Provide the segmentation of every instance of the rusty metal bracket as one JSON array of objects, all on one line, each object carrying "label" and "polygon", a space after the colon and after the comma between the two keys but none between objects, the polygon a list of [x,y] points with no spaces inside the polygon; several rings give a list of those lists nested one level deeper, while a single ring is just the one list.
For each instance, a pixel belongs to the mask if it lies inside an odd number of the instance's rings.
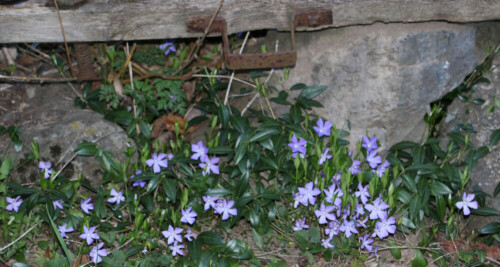
[{"label": "rusty metal bracket", "polygon": [[[277,52],[261,54],[252,53],[246,54],[231,54],[229,46],[229,41],[227,33],[227,24],[224,18],[215,18],[208,32],[209,33],[220,32],[222,36],[223,46],[223,52],[227,69],[233,69],[231,70],[252,69],[279,68],[284,67],[290,67],[295,65],[297,57],[297,53],[295,49],[295,28],[303,26],[306,27],[315,27],[332,24],[332,10],[311,10],[298,12],[293,17],[293,21],[290,28],[291,34],[291,42],[292,50],[284,52]],[[186,23],[188,32],[204,32],[209,25],[210,17],[191,17]]]}]

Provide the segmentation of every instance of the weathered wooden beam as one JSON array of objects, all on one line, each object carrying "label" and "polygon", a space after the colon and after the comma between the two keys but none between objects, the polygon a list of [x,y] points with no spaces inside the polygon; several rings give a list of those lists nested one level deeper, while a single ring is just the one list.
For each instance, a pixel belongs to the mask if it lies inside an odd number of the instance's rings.
[{"label": "weathered wooden beam", "polygon": [[[333,23],[329,27],[335,27],[383,22],[420,22],[436,20],[454,22],[468,22],[500,19],[500,0],[330,0],[271,0],[267,1],[245,0],[225,0],[218,16],[227,19],[229,33],[263,29],[288,29],[295,11],[307,9],[331,9],[333,13]],[[133,0],[129,1],[119,0],[88,0],[72,8],[60,10],[68,42],[78,42],[157,39],[192,37],[201,35],[186,32],[186,20],[192,16],[210,16],[217,8],[220,0]],[[0,43],[37,42],[62,42],[63,40],[55,7],[49,5],[43,0],[29,0],[18,6],[0,6]]]}]

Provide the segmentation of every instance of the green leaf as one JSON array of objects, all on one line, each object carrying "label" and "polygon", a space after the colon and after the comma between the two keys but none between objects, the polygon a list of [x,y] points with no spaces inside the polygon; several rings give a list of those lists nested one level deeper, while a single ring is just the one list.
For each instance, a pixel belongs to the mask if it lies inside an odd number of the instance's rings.
[{"label": "green leaf", "polygon": [[496,197],[500,192],[500,181],[495,188],[493,193],[493,197]]},{"label": "green leaf", "polygon": [[396,248],[397,246],[396,244],[391,241],[388,242],[391,253],[395,259],[400,259],[401,257],[401,250],[400,248]]},{"label": "green leaf", "polygon": [[404,141],[397,143],[390,148],[390,151],[394,151],[408,149],[418,146],[418,144],[414,142],[408,141]]},{"label": "green leaf", "polygon": [[483,216],[500,216],[500,212],[492,208],[486,207],[480,207],[477,209],[471,209],[472,213],[475,214]]},{"label": "green leaf", "polygon": [[442,195],[438,195],[437,197],[436,195],[436,208],[437,214],[440,220],[443,222],[446,211],[446,202],[443,196]]},{"label": "green leaf", "polygon": [[399,201],[407,205],[409,204],[412,198],[412,194],[404,190],[400,190],[399,192],[398,190],[398,197]]},{"label": "green leaf", "polygon": [[126,258],[126,257],[125,253],[120,250],[114,250],[112,253],[105,257],[103,259],[104,262],[114,267],[120,267],[124,265]]},{"label": "green leaf", "polygon": [[317,244],[319,244],[321,239],[321,237],[320,230],[316,227],[311,227],[309,230],[309,237],[310,243]]},{"label": "green leaf", "polygon": [[500,222],[494,222],[488,224],[479,230],[479,234],[483,235],[487,235],[496,234],[500,233]]},{"label": "green leaf", "polygon": [[279,169],[278,168],[278,166],[274,160],[270,158],[266,157],[261,157],[260,159],[268,166],[275,170]]},{"label": "green leaf", "polygon": [[2,163],[1,167],[0,168],[0,180],[2,180],[6,178],[10,172],[13,166],[13,158],[11,157],[7,157]]},{"label": "green leaf", "polygon": [[160,181],[160,180],[159,176],[156,176],[150,180],[147,185],[146,192],[149,193],[156,189]]},{"label": "green leaf", "polygon": [[178,185],[177,180],[171,179],[164,179],[162,182],[162,184],[164,191],[168,198],[170,198],[174,204],[176,201],[176,194]]},{"label": "green leaf", "polygon": [[125,253],[127,258],[133,256],[137,254],[143,250],[143,246],[141,245],[132,245],[132,246],[126,249]]},{"label": "green leaf", "polygon": [[432,181],[429,185],[429,186],[431,190],[434,194],[445,195],[450,194],[453,192],[448,186],[441,182],[437,181]]},{"label": "green leaf", "polygon": [[84,141],[75,147],[74,151],[75,151],[77,155],[86,156],[95,156],[98,150],[97,146],[95,143]]},{"label": "green leaf", "polygon": [[206,231],[208,232],[203,232],[200,234],[198,236],[196,240],[197,240],[203,244],[214,245],[220,245],[225,244],[224,240],[223,239],[220,235],[216,233],[211,231]]},{"label": "green leaf", "polygon": [[233,152],[234,152],[234,149],[226,146],[220,146],[215,148],[209,149],[209,152],[210,154],[223,155]]},{"label": "green leaf", "polygon": [[118,110],[116,111],[112,111],[107,114],[106,113],[105,119],[121,125],[128,126],[134,121],[134,117],[133,116],[130,112],[123,110]]},{"label": "green leaf", "polygon": [[324,86],[315,85],[311,86],[310,86],[302,90],[299,96],[302,97],[309,99],[312,99],[322,93],[328,87]]},{"label": "green leaf", "polygon": [[402,225],[403,225],[409,228],[414,229],[416,228],[415,224],[410,220],[406,217],[402,217],[401,221]]},{"label": "green leaf", "polygon": [[420,250],[417,250],[415,254],[414,258],[412,262],[412,267],[425,267],[427,266],[427,262],[425,258],[421,252]]},{"label": "green leaf", "polygon": [[210,196],[224,196],[232,194],[230,193],[232,192],[227,189],[223,188],[216,188],[205,192],[205,195]]},{"label": "green leaf", "polygon": [[417,193],[417,188],[415,182],[413,178],[406,174],[401,175],[401,179],[402,178],[404,183],[409,190],[413,193]]},{"label": "green leaf", "polygon": [[200,260],[202,253],[202,242],[196,239],[191,242],[189,242],[187,248],[192,261],[196,264],[198,264]]},{"label": "green leaf", "polygon": [[249,142],[253,142],[260,141],[266,139],[267,139],[271,136],[281,134],[281,132],[279,129],[271,128],[269,129],[265,129],[257,133],[250,138]]},{"label": "green leaf", "polygon": [[71,264],[75,256],[71,252],[66,245],[66,244],[59,231],[56,225],[50,216],[49,213],[48,208],[46,211],[50,222],[50,225],[53,231],[53,234],[55,234],[59,243],[63,250],[67,258],[69,264]]},{"label": "green leaf", "polygon": [[252,237],[255,243],[259,249],[263,250],[263,240],[262,236],[258,233],[257,232],[253,227],[252,229]]},{"label": "green leaf", "polygon": [[294,85],[290,88],[291,91],[296,90],[302,90],[308,87],[307,86],[307,85],[303,83],[298,83]]},{"label": "green leaf", "polygon": [[500,138],[500,129],[496,129],[498,130],[493,131],[490,136],[489,147],[493,147],[494,146],[499,142]]}]

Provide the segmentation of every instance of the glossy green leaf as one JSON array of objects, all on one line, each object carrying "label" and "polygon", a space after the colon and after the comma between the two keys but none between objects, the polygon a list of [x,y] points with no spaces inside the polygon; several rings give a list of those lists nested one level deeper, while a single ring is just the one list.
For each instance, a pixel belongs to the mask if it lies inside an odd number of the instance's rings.
[{"label": "glossy green leaf", "polygon": [[412,267],[425,267],[427,266],[427,262],[425,258],[421,252],[420,250],[416,250],[416,252],[414,258],[412,262]]},{"label": "glossy green leaf", "polygon": [[291,91],[296,90],[302,90],[308,87],[307,86],[307,85],[303,83],[298,83],[294,85],[290,88]]},{"label": "glossy green leaf", "polygon": [[220,235],[216,233],[211,231],[206,231],[208,232],[202,232],[202,233],[198,235],[197,240],[203,244],[214,245],[220,245],[225,244],[224,240],[223,239]]},{"label": "glossy green leaf", "polygon": [[397,244],[393,243],[395,242],[389,241],[388,244],[389,244],[389,248],[391,252],[391,253],[396,260],[397,258],[397,260],[401,258],[401,248],[399,248],[398,249]]},{"label": "glossy green leaf", "polygon": [[254,142],[259,141],[270,138],[272,136],[276,135],[281,134],[281,131],[279,129],[271,128],[270,129],[266,129],[258,132],[250,138],[249,142]]},{"label": "glossy green leaf", "polygon": [[445,195],[450,194],[453,192],[448,186],[441,182],[437,181],[432,181],[429,185],[429,186],[431,190],[434,194]]},{"label": "glossy green leaf", "polygon": [[500,129],[496,129],[498,130],[494,130],[491,134],[490,137],[489,146],[492,147],[494,146],[499,142],[500,138]]},{"label": "glossy green leaf", "polygon": [[495,188],[493,193],[493,197],[497,197],[497,196],[500,192],[500,181]]},{"label": "glossy green leaf", "polygon": [[187,248],[188,248],[189,256],[190,256],[192,261],[196,264],[198,264],[201,258],[202,252],[202,242],[196,239],[191,242],[189,242]]},{"label": "glossy green leaf", "polygon": [[487,235],[496,234],[500,233],[500,222],[494,222],[488,224],[479,230],[479,234],[483,235]]},{"label": "glossy green leaf", "polygon": [[446,210],[446,202],[443,196],[441,195],[437,195],[436,198],[436,209],[438,217],[441,221],[443,221],[445,216]]},{"label": "glossy green leaf", "polygon": [[257,232],[253,227],[252,230],[252,237],[257,247],[262,250],[264,245],[262,236],[258,233]]},{"label": "glossy green leaf", "polygon": [[480,207],[477,209],[471,209],[472,213],[475,214],[483,216],[500,216],[500,212],[495,209],[487,207]]},{"label": "glossy green leaf", "polygon": [[215,148],[209,149],[209,152],[210,154],[223,155],[230,153],[234,151],[234,149],[226,146],[220,146]]},{"label": "glossy green leaf", "polygon": [[324,91],[325,91],[327,87],[326,86],[314,85],[312,86],[310,86],[302,90],[299,96],[302,97],[309,99],[312,99],[320,94]]},{"label": "glossy green leaf", "polygon": [[168,198],[170,198],[173,203],[176,203],[176,194],[178,186],[177,180],[166,178],[168,179],[163,179],[162,184],[164,191]]},{"label": "glossy green leaf", "polygon": [[89,142],[84,141],[75,147],[75,149],[74,149],[77,155],[86,156],[95,156],[98,150],[97,146],[95,143]]},{"label": "glossy green leaf", "polygon": [[230,193],[232,192],[224,188],[216,188],[208,191],[206,191],[205,195],[210,196],[224,196],[232,194]]},{"label": "glossy green leaf", "polygon": [[417,193],[417,188],[415,182],[413,178],[406,174],[401,175],[401,179],[402,178],[404,183],[409,190],[413,193]]}]

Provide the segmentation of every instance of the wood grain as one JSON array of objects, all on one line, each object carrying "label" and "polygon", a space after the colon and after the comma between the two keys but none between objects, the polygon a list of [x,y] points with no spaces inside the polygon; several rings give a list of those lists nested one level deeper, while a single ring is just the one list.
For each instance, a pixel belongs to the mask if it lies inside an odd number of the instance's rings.
[{"label": "wood grain", "polygon": [[[244,0],[225,0],[219,15],[227,20],[229,33],[263,29],[288,29],[295,11],[306,9],[333,9],[333,24],[329,27],[336,27],[383,22],[420,22],[429,21],[470,22],[500,19],[500,0],[330,0],[272,0],[266,1]],[[60,10],[68,42],[159,39],[193,37],[200,35],[186,32],[185,22],[191,16],[209,16],[216,10],[219,0],[150,0],[88,0],[76,6]],[[0,6],[0,43],[37,42],[63,42],[55,7],[49,5],[43,0],[30,0],[18,6]]]}]

